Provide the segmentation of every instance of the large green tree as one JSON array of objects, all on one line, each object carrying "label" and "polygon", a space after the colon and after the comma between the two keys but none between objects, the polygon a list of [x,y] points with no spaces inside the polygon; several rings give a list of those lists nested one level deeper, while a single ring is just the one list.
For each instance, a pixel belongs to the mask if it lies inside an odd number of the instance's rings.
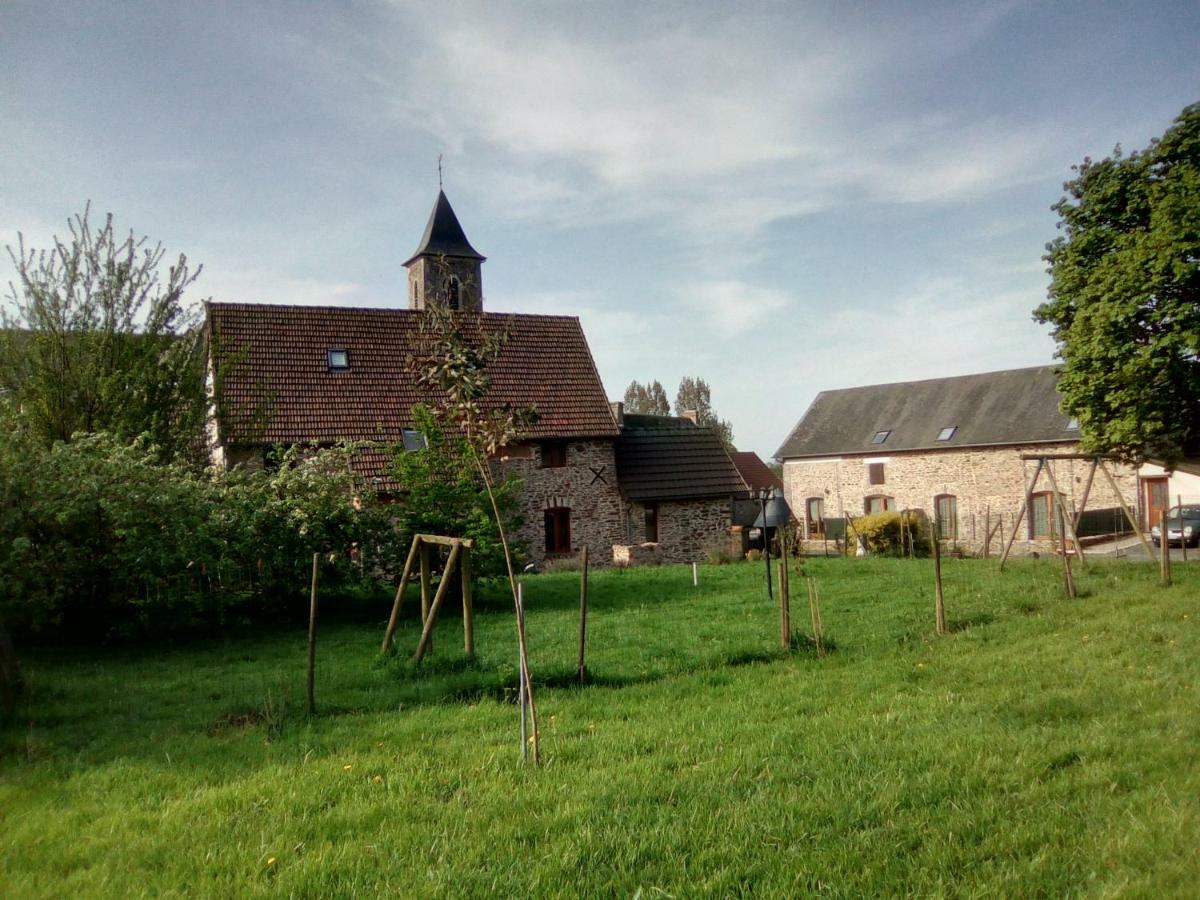
[{"label": "large green tree", "polygon": [[1200,452],[1200,103],[1186,107],[1168,130],[1143,151],[1124,155],[1119,146],[1111,157],[1097,161],[1086,158],[1063,188],[1067,194],[1055,206],[1062,234],[1046,246],[1051,280],[1047,301],[1033,313],[1038,321],[1051,324],[1063,365],[1060,387],[1065,410],[1078,418],[1085,447],[1135,463],[1151,459],[1171,465]]},{"label": "large green tree", "polygon": [[706,381],[700,378],[687,376],[681,380],[676,396],[675,407],[676,415],[681,416],[693,411],[696,415],[697,425],[712,427],[716,431],[727,448],[733,449],[733,433],[731,423],[718,417],[711,403],[711,390]]},{"label": "large green tree", "polygon": [[631,413],[664,416],[670,415],[671,410],[670,403],[664,388],[658,380],[648,382],[644,385],[635,380],[627,388],[624,395],[624,403],[626,411]]},{"label": "large green tree", "polygon": [[86,210],[69,222],[70,235],[44,250],[27,249],[22,236],[16,248],[7,248],[17,272],[17,281],[9,286],[8,309],[0,310],[0,392],[12,403],[28,432],[45,445],[70,439],[76,432],[108,432],[126,440],[145,433],[166,457],[187,453],[199,457],[205,408],[203,347],[199,330],[199,304],[185,304],[184,293],[199,275],[183,255],[167,261],[163,245],[116,233],[111,215],[94,227]]}]

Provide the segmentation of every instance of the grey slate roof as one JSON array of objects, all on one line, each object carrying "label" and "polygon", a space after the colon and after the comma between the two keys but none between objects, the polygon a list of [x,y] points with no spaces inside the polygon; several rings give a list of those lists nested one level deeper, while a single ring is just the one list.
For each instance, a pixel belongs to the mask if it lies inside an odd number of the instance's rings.
[{"label": "grey slate roof", "polygon": [[483,260],[486,259],[471,246],[444,192],[440,190],[417,251],[404,263],[406,267],[420,256],[429,255]]},{"label": "grey slate roof", "polygon": [[659,501],[722,498],[746,494],[747,488],[715,431],[709,428],[696,426],[688,418],[627,415],[615,446],[618,481],[625,496],[634,501]]},{"label": "grey slate roof", "polygon": [[[1060,410],[1055,366],[1043,366],[937,379],[870,386],[821,392],[776,453],[778,459],[866,453],[886,454],[897,451],[1078,441],[1078,430],[1068,430],[1069,417]],[[947,441],[937,441],[939,430],[956,425],[954,435]],[[880,431],[891,431],[883,444],[872,444],[872,438]]]}]

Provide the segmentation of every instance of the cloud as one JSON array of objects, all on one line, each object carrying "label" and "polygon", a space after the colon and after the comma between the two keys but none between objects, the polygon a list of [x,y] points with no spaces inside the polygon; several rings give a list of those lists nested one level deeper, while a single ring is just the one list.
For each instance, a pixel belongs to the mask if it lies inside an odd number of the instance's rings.
[{"label": "cloud", "polygon": [[680,290],[680,304],[702,317],[701,327],[724,337],[734,337],[743,335],[766,323],[771,317],[793,305],[793,298],[783,291],[773,288],[757,286],[735,280],[724,280],[684,285]]}]

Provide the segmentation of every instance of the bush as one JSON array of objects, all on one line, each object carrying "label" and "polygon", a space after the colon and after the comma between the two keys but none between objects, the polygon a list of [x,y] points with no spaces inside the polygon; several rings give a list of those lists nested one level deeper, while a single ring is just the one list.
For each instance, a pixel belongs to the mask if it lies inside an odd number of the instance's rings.
[{"label": "bush", "polygon": [[719,543],[707,546],[704,551],[704,556],[707,563],[711,565],[723,565],[735,562],[737,558],[726,543]]},{"label": "bush", "polygon": [[847,552],[852,555],[856,552],[857,538],[865,540],[868,553],[889,556],[903,556],[908,554],[907,544],[911,544],[916,556],[928,556],[931,552],[928,520],[920,510],[907,510],[903,512],[890,511],[866,515],[852,520],[852,528],[848,533]]},{"label": "bush", "polygon": [[[10,422],[0,434],[0,583],[0,618],[17,632],[50,632],[98,638],[179,632],[274,611],[307,587],[313,552],[335,552],[337,561],[322,574],[326,583],[357,577],[347,552],[353,544],[375,546],[387,540],[389,523],[370,503],[369,490],[350,469],[348,448],[303,456],[298,450],[280,454],[272,471],[216,473],[178,462],[160,463],[158,448],[141,439],[128,445],[106,434],[76,435],[71,442],[42,447]],[[354,498],[368,501],[360,510]]]}]

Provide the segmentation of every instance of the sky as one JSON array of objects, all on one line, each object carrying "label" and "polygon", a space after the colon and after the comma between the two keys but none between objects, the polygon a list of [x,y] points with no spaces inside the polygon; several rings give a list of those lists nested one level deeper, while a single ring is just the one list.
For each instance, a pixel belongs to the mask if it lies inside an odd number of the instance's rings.
[{"label": "sky", "polygon": [[[630,381],[660,380],[672,398],[683,375],[707,380],[717,414],[731,421],[737,446],[771,457],[820,390],[1051,363],[1055,344],[1030,313],[1046,297],[1045,244],[1057,235],[1053,206],[1078,161],[1144,146],[1200,95],[1200,5],[1193,2],[622,3],[190,2],[4,2],[0,4],[0,243],[45,247],[84,206],[204,267],[191,299],[404,307],[407,258],[416,247],[438,191],[437,159],[442,154],[445,189],[472,244],[482,253],[485,309],[579,316],[610,399],[620,399]],[[0,258],[0,285],[14,277],[6,254]]]}]

